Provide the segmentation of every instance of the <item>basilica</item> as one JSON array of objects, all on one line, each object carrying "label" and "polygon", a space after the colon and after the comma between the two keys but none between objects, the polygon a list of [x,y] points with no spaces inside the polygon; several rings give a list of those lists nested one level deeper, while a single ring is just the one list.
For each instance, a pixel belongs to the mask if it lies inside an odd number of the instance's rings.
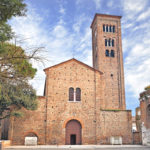
[{"label": "basilica", "polygon": [[124,78],[123,57],[122,50],[121,27],[121,16],[108,15],[102,14],[96,14],[91,24],[92,36],[92,47],[93,67],[90,66],[74,58],[44,69],[46,76],[45,82],[44,95],[38,98],[38,110],[32,111],[21,109],[25,114],[23,118],[15,118],[11,119],[9,128],[8,137],[12,142],[13,145],[24,145],[28,137],[35,137],[37,140],[37,144],[46,145],[63,145],[78,144],[76,145],[84,144],[132,144],[132,119],[131,110],[126,110],[126,108]]}]

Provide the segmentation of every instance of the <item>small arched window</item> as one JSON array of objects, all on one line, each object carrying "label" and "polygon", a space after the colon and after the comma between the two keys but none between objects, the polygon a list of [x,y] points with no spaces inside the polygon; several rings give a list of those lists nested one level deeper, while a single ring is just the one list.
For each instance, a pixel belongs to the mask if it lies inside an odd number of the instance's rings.
[{"label": "small arched window", "polygon": [[113,32],[113,26],[111,26],[111,32]]},{"label": "small arched window", "polygon": [[105,25],[103,25],[103,32],[105,32]]},{"label": "small arched window", "polygon": [[105,52],[105,56],[109,57],[109,50],[106,50]]},{"label": "small arched window", "polygon": [[74,101],[74,88],[70,87],[72,88],[69,88],[69,101]]},{"label": "small arched window", "polygon": [[111,46],[111,39],[108,40],[108,45]]},{"label": "small arched window", "polygon": [[112,29],[110,24],[109,28],[109,32],[113,32],[112,31],[111,29]]},{"label": "small arched window", "polygon": [[81,101],[81,89],[80,88],[76,88],[76,101]]},{"label": "small arched window", "polygon": [[108,25],[106,25],[106,32],[108,32]]},{"label": "small arched window", "polygon": [[114,50],[111,50],[111,57],[115,57]]},{"label": "small arched window", "polygon": [[112,39],[112,47],[114,47],[114,39]]},{"label": "small arched window", "polygon": [[115,26],[113,26],[113,33],[115,33]]},{"label": "small arched window", "polygon": [[105,39],[105,46],[107,46],[107,39]]}]

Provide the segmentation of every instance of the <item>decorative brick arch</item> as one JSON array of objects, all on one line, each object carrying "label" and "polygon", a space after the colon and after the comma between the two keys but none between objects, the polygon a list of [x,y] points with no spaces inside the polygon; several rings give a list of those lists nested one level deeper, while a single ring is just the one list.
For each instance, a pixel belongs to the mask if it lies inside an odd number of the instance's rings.
[{"label": "decorative brick arch", "polygon": [[24,138],[31,133],[33,133],[38,139],[38,135],[35,131],[31,130],[31,131],[26,132],[24,136]]},{"label": "decorative brick arch", "polygon": [[69,120],[66,124],[65,131],[65,144],[68,145],[77,145],[75,144],[80,145],[82,142],[82,128],[81,124],[78,120],[73,119]]},{"label": "decorative brick arch", "polygon": [[67,119],[66,119],[63,125],[63,128],[66,128],[67,123],[71,120],[78,120],[76,121],[80,122],[82,128],[84,128],[84,124],[83,124],[82,120],[78,119],[80,118],[75,117],[71,117]]},{"label": "decorative brick arch", "polygon": [[32,140],[32,145],[33,144],[37,145],[38,143],[38,137],[37,133],[31,130],[31,131],[26,132],[26,134],[24,136],[24,144],[27,145],[29,144],[30,146],[31,142],[30,144],[31,140],[30,142],[31,138],[30,140],[29,137],[32,137],[33,140],[34,137],[34,143]]}]

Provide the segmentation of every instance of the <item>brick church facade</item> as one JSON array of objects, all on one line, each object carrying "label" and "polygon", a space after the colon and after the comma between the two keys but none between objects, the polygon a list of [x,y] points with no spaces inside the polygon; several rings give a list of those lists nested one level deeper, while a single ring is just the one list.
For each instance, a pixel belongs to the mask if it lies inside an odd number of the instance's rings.
[{"label": "brick church facade", "polygon": [[48,68],[44,69],[46,77],[44,96],[38,98],[39,105],[37,111],[31,111],[23,110],[25,115],[23,118],[13,118],[11,121],[11,125],[9,131],[9,138],[12,142],[13,145],[24,145],[25,137],[36,136],[38,140],[38,144],[60,145],[71,144],[111,144],[113,140],[120,139],[122,144],[132,144],[132,120],[131,111],[126,109],[125,98],[124,79],[123,64],[121,32],[121,17],[119,16],[96,14],[91,25],[92,33],[92,42],[93,64],[93,68],[75,59],[74,58]]}]

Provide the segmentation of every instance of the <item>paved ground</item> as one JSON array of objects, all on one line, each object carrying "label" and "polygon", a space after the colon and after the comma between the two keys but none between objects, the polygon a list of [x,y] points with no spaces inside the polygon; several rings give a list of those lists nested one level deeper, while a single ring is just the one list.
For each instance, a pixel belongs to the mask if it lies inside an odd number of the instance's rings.
[{"label": "paved ground", "polygon": [[132,145],[114,145],[116,146],[110,145],[82,145],[78,146],[80,145],[71,146],[67,145],[68,146],[64,145],[66,146],[48,146],[42,145],[44,146],[13,146],[3,149],[6,150],[57,150],[55,149],[64,150],[86,150],[84,149],[91,150],[150,150],[150,146]]}]

